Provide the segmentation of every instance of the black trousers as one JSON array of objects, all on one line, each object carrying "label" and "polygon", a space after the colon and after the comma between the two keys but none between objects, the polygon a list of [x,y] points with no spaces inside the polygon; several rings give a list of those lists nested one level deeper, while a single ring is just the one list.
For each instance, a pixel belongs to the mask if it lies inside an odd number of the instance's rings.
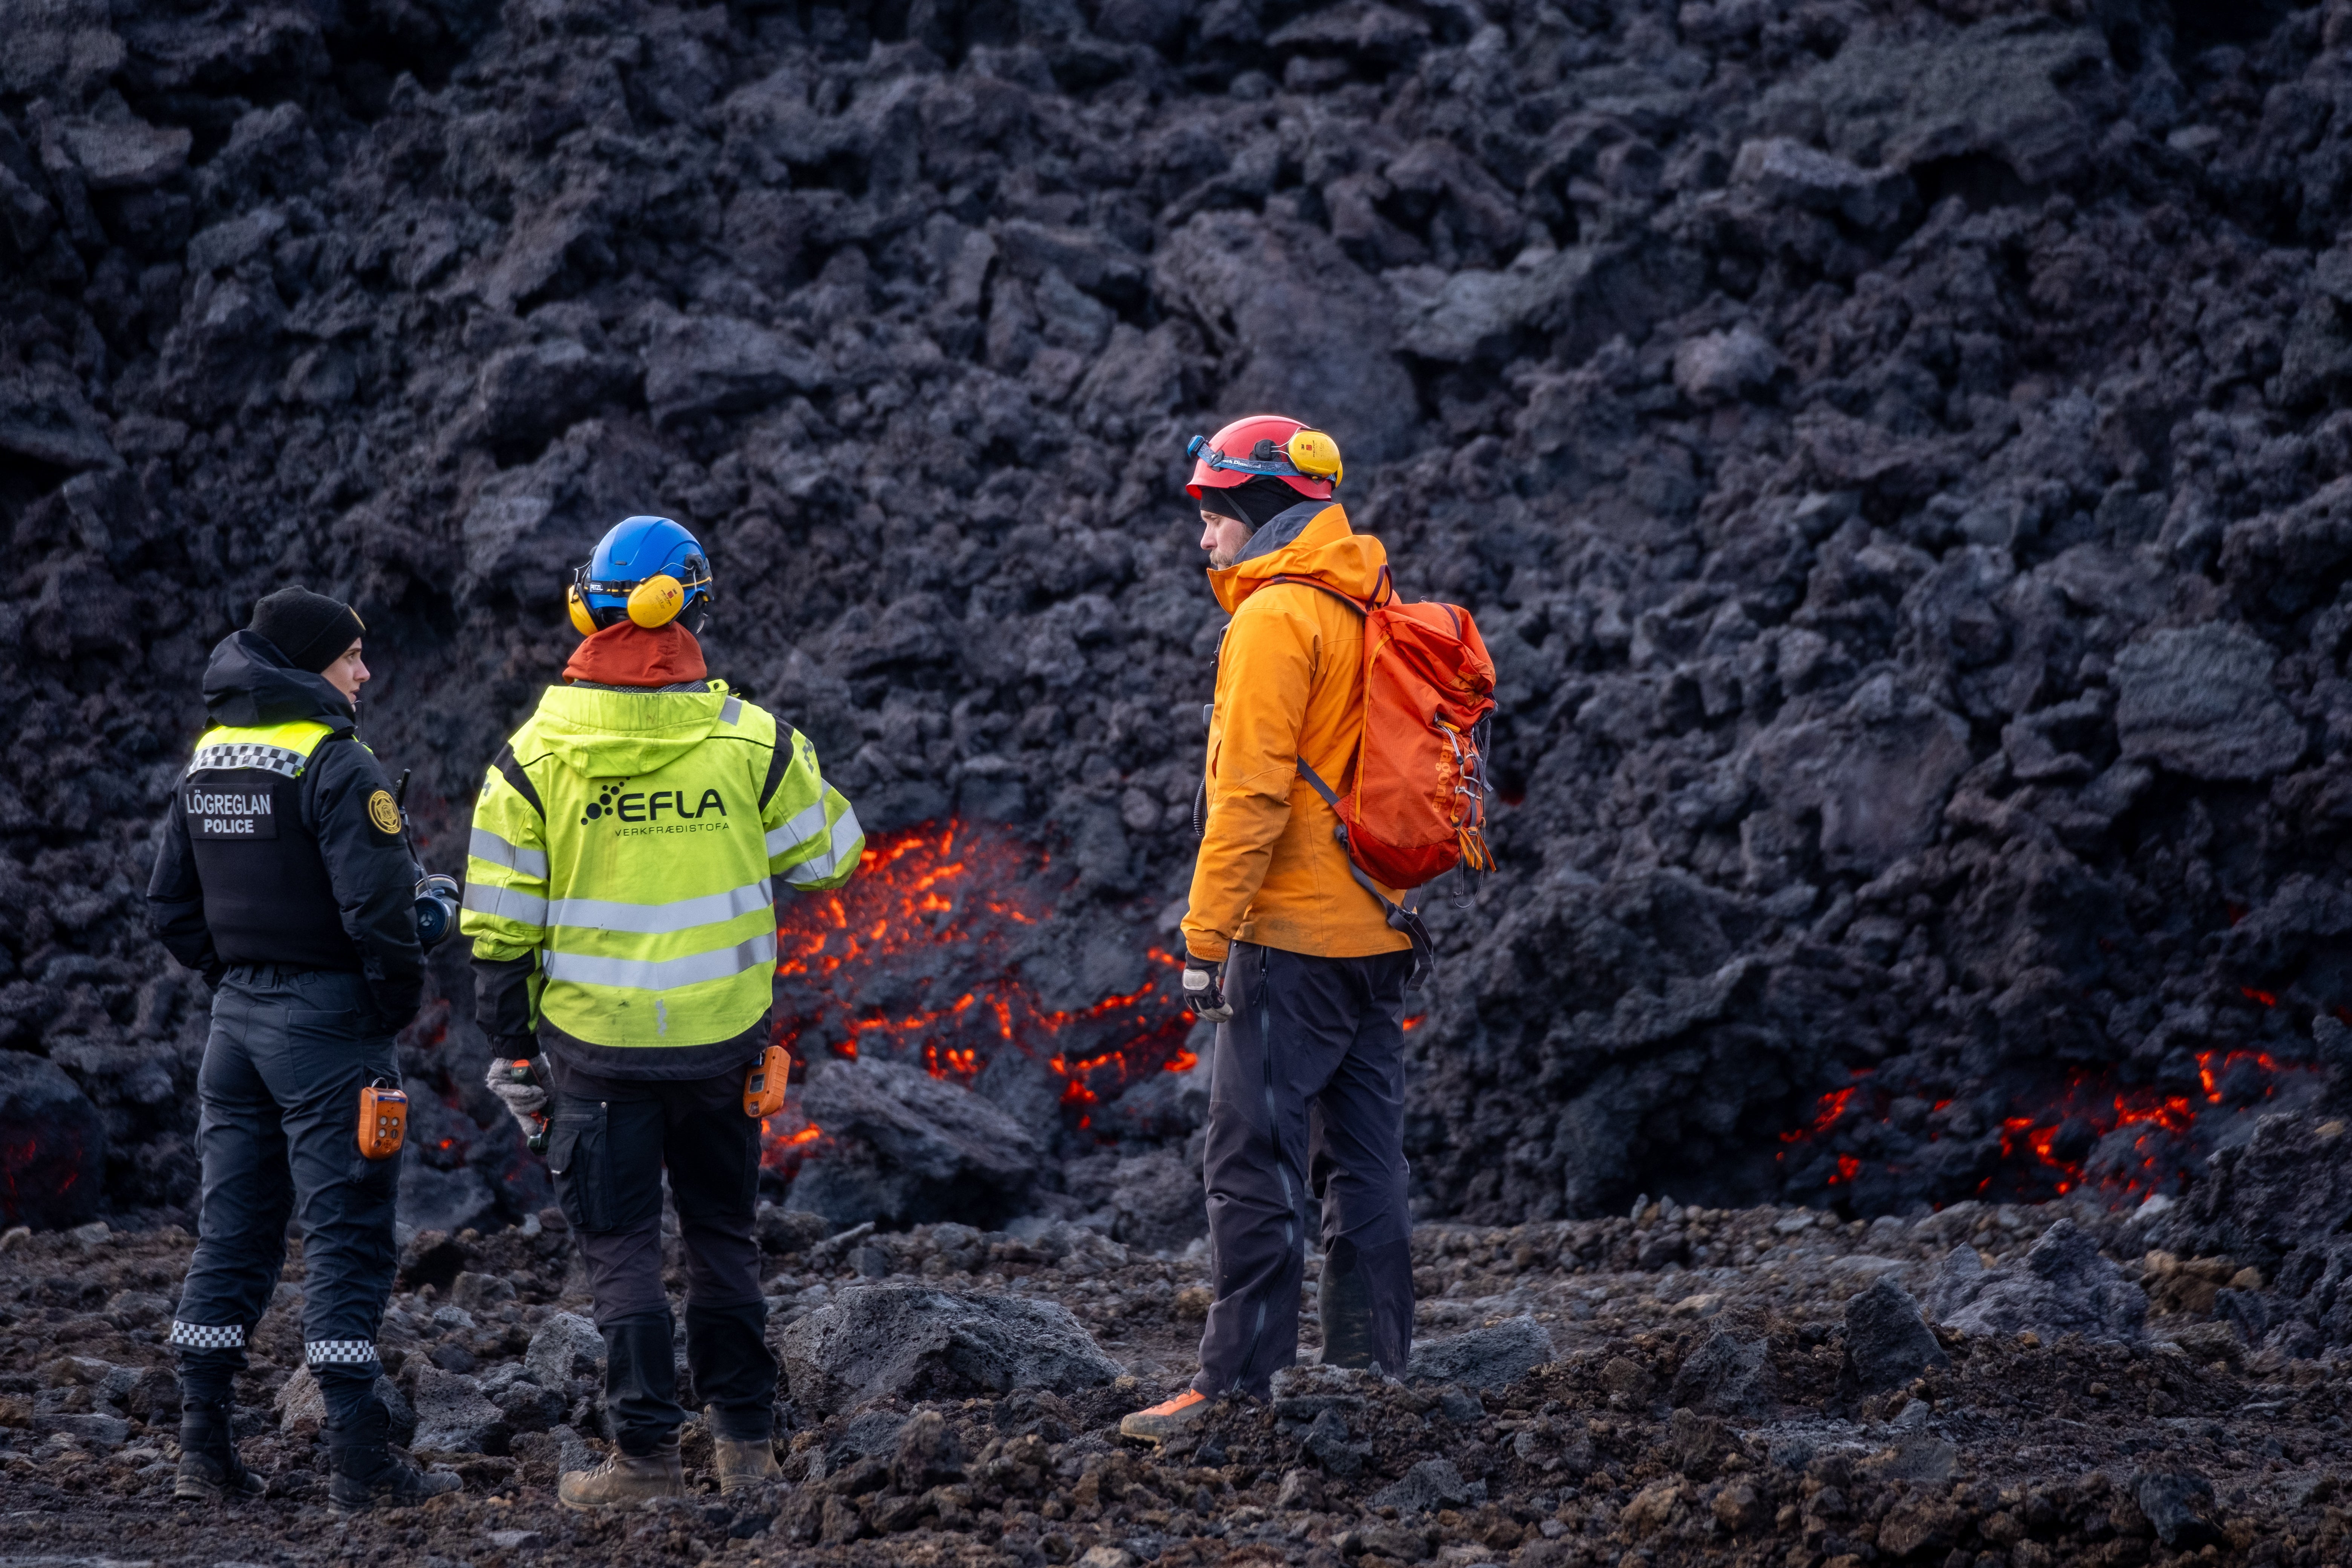
[{"label": "black trousers", "polygon": [[359,1091],[376,1078],[399,1082],[392,1032],[373,1012],[364,980],[355,973],[241,966],[231,970],[216,993],[199,1079],[202,1182],[199,1234],[170,1335],[179,1355],[184,1402],[194,1407],[223,1401],[246,1361],[245,1342],[268,1303],[285,1261],[287,1221],[299,1213],[304,1235],[304,1329],[307,1360],[325,1395],[331,1426],[345,1426],[369,1399],[380,1372],[374,1338],[395,1272],[394,1210],[399,1161],[363,1159],[357,1142]]},{"label": "black trousers", "polygon": [[1411,952],[1327,959],[1236,943],[1224,967],[1224,988],[1235,1016],[1216,1030],[1205,1160],[1214,1300],[1204,1330],[1194,1388],[1213,1396],[1235,1389],[1264,1398],[1272,1374],[1296,1360],[1297,1317],[1311,1197],[1319,1197],[1325,1293],[1352,1301],[1374,1360],[1391,1375],[1402,1375],[1410,1346],[1413,1304],[1402,1127],[1403,1088],[1402,1013]]},{"label": "black trousers", "polygon": [[595,1320],[608,1349],[606,1394],[614,1438],[625,1452],[642,1457],[665,1443],[688,1416],[677,1394],[672,1319],[662,1276],[662,1173],[666,1170],[683,1238],[687,1267],[687,1352],[693,1402],[709,1407],[715,1430],[731,1439],[770,1436],[778,1366],[764,1340],[765,1312],[752,1230],[760,1159],[759,1123],[742,1112],[743,1068],[696,1080],[646,1080],[602,1077],[570,1066],[553,1050],[548,1055],[555,1087],[548,1158],[561,1206],[580,1240],[593,1290]]}]

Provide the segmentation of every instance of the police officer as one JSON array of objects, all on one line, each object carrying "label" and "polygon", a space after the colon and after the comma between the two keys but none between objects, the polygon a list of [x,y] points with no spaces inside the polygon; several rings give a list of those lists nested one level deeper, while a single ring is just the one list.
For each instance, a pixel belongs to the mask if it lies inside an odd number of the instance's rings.
[{"label": "police officer", "polygon": [[677,1208],[687,1270],[686,1346],[694,1402],[708,1408],[722,1491],[744,1490],[778,1473],[770,1441],[777,1365],[767,1347],[753,1226],[761,1128],[743,1110],[746,1070],[766,1052],[777,948],[776,894],[838,888],[857,868],[864,840],[849,803],[824,784],[810,742],[709,676],[697,637],[711,604],[710,567],[695,538],[673,520],[634,516],[611,530],[573,579],[570,615],[585,641],[487,773],[473,821],[461,929],[473,938],[479,1020],[505,1063],[541,1052],[554,1096],[493,1064],[489,1084],[526,1122],[550,1112],[548,1159],[562,1209],[579,1237],[608,1355],[606,1394],[616,1451],[596,1469],[562,1476],[558,1496],[569,1507],[594,1510],[682,1493],[673,1323],[662,1277],[662,1175]]},{"label": "police officer", "polygon": [[210,719],[174,795],[148,892],[151,926],[173,953],[214,987],[214,1015],[200,1074],[202,1194],[198,1239],[169,1338],[178,1351],[183,1411],[176,1498],[199,1500],[258,1494],[263,1483],[238,1460],[231,1423],[231,1384],[281,1271],[289,1214],[303,1226],[305,1356],[325,1399],[332,1469],[331,1501],[340,1510],[415,1501],[461,1485],[454,1474],[422,1475],[390,1455],[387,1412],[375,1396],[377,1325],[394,1281],[396,1160],[364,1158],[358,1139],[362,1089],[398,1081],[393,1036],[416,1011],[424,973],[414,903],[418,874],[381,766],[355,736],[357,692],[370,676],[362,655],[362,622],[349,605],[294,585],[259,600],[250,625],[214,648],[203,682]]}]

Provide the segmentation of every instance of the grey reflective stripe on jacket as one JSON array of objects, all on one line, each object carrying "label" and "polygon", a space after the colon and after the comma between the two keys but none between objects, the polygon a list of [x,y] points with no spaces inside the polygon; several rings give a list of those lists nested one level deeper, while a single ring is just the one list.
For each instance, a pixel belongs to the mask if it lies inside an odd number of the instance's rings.
[{"label": "grey reflective stripe on jacket", "polygon": [[667,934],[728,921],[773,902],[770,882],[766,879],[725,892],[655,904],[643,904],[581,898],[557,900],[549,909],[546,923],[554,928],[567,927],[624,931],[640,934]]},{"label": "grey reflective stripe on jacket", "polygon": [[548,875],[549,862],[544,850],[517,846],[493,832],[478,826],[472,828],[469,840],[469,854],[496,865],[513,869],[523,875],[542,879]]},{"label": "grey reflective stripe on jacket", "polygon": [[604,957],[547,950],[542,958],[543,973],[549,980],[653,991],[661,991],[731,976],[776,958],[777,938],[772,931],[733,947],[663,961],[640,961]]},{"label": "grey reflective stripe on jacket", "polygon": [[495,917],[499,917],[543,924],[547,906],[545,899],[515,889],[479,882],[469,882],[465,890],[461,904],[463,909]]},{"label": "grey reflective stripe on jacket", "polygon": [[[863,833],[853,808],[845,809],[834,825],[827,847],[823,852],[788,868],[784,873],[787,882],[796,886],[809,886],[831,879],[849,856],[858,854]],[[772,857],[797,844],[814,837],[824,830],[822,803],[798,815],[768,837],[769,852]],[[780,847],[776,843],[777,836],[793,833],[814,812],[816,823]]]}]

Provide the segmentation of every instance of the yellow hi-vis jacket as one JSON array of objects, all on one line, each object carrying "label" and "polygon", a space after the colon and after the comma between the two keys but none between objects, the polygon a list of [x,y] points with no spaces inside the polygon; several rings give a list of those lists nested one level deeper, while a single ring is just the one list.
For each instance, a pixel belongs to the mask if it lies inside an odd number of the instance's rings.
[{"label": "yellow hi-vis jacket", "polygon": [[841,887],[856,869],[865,842],[854,811],[823,779],[810,742],[713,679],[706,691],[553,687],[488,772],[474,815],[461,925],[478,960],[508,962],[539,952],[538,1017],[576,1039],[606,1047],[688,1047],[729,1041],[761,1023],[771,1006],[778,941],[772,899],[784,886],[805,892]]}]

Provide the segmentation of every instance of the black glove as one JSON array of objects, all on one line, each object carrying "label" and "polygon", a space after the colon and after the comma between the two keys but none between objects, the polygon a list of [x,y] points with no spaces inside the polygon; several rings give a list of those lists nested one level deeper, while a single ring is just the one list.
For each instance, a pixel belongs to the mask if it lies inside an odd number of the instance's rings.
[{"label": "black glove", "polygon": [[1188,953],[1182,981],[1183,994],[1187,1005],[1198,1019],[1204,1022],[1220,1023],[1230,1020],[1234,1014],[1222,989],[1222,962],[1205,960]]}]

